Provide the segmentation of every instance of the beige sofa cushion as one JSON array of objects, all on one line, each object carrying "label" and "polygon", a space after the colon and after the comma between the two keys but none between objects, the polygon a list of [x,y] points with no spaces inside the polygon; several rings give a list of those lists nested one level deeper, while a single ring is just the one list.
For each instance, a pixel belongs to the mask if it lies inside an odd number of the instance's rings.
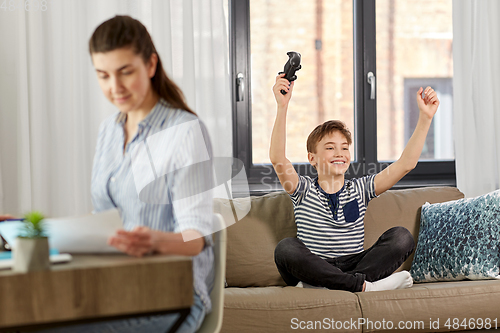
[{"label": "beige sofa cushion", "polygon": [[[365,249],[371,247],[382,233],[392,227],[397,226],[402,226],[408,229],[414,237],[416,243],[417,243],[420,221],[421,206],[426,202],[433,203],[437,203],[460,199],[464,197],[464,194],[454,187],[428,187],[426,188],[421,188],[402,190],[393,190],[385,192],[378,197],[370,201],[365,217]],[[413,259],[413,253],[403,264],[399,269],[409,270]]]},{"label": "beige sofa cushion", "polygon": [[[287,237],[296,237],[296,229],[291,200],[286,192],[280,191],[261,196],[251,197],[251,209],[247,216],[227,228],[228,243],[227,250],[226,279],[228,286],[240,287],[259,286],[281,286],[285,285],[274,263],[274,249],[280,240]],[[418,235],[420,213],[420,207],[427,201],[431,203],[442,202],[463,198],[463,194],[455,188],[449,187],[430,187],[416,189],[388,191],[371,201],[366,212],[365,223],[365,247],[371,246],[383,232],[393,226],[403,226],[409,229],[416,239]],[[227,199],[214,199],[214,211],[222,214],[227,221],[232,221],[234,217],[231,204]],[[233,205],[237,211],[244,206],[245,199],[234,199]],[[412,256],[403,264],[404,269],[409,269],[411,264]]]},{"label": "beige sofa cushion", "polygon": [[[483,319],[483,324],[488,317],[491,324],[495,326],[494,320],[500,321],[499,313],[500,305],[500,280],[483,280],[481,281],[468,281],[425,283],[415,285],[409,289],[378,292],[357,293],[364,318],[369,319],[373,322],[378,321],[392,321],[395,327],[402,321],[411,321],[413,325],[423,325],[421,332],[427,332],[450,331],[445,325],[449,317],[453,326],[453,319],[457,318],[460,324],[466,318],[467,328],[473,328],[472,321],[478,322],[479,318]],[[364,327],[363,332],[372,332],[376,331],[375,327]],[[468,323],[472,319],[470,327]],[[465,330],[463,326],[459,330]],[[430,321],[434,322],[431,327]]]},{"label": "beige sofa cushion", "polygon": [[[316,325],[316,329],[305,331],[314,332],[330,332],[334,331],[345,332],[361,332],[359,328],[344,330],[327,329],[331,323],[331,319],[342,322],[348,321],[362,317],[357,294],[345,291],[317,289],[308,289],[292,287],[268,287],[266,288],[225,288],[225,294],[222,332],[236,332],[240,333],[269,332],[277,333],[281,332],[302,331],[298,326],[307,327],[308,321],[314,322],[309,325]],[[313,323],[317,321],[322,323]]]},{"label": "beige sofa cushion", "polygon": [[[292,326],[292,319],[296,317],[298,321],[322,321],[327,317],[336,321],[360,323],[359,318],[371,321],[372,325],[353,325],[357,329],[347,330],[319,329],[306,331],[317,332],[329,332],[333,331],[344,332],[371,332],[378,331],[391,332],[396,331],[404,332],[413,331],[404,329],[404,325],[421,326],[419,332],[427,332],[450,331],[445,325],[449,317],[453,326],[453,318],[457,318],[461,324],[465,318],[469,322],[472,318],[477,324],[480,317],[484,324],[488,317],[493,328],[496,320],[499,325],[498,310],[500,306],[500,281],[495,280],[469,281],[424,283],[406,289],[379,292],[353,293],[344,291],[287,287],[248,288],[226,288],[222,332],[270,332],[270,333],[295,331]],[[376,330],[385,321],[387,327],[390,320],[393,326],[392,330]],[[402,320],[402,329],[397,328]]]},{"label": "beige sofa cushion", "polygon": [[[251,210],[244,218],[227,228],[226,283],[232,287],[267,286],[285,286],[274,262],[274,250],[279,241],[284,238],[297,236],[291,200],[286,192],[275,192],[263,196],[251,198]],[[214,209],[216,213],[221,213],[226,221],[233,221],[233,217],[230,202],[224,199],[214,199]],[[242,199],[234,199],[234,205],[236,210],[244,206]]]}]

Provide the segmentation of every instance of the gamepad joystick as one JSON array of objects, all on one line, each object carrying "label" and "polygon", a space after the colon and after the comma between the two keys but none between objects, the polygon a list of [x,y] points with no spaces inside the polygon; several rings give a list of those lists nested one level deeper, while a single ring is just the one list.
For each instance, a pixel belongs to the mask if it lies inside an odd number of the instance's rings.
[{"label": "gamepad joystick", "polygon": [[[290,57],[284,66],[284,71],[277,74],[281,74],[285,73],[285,74],[284,78],[291,82],[297,79],[297,75],[296,77],[295,72],[301,69],[301,56],[300,54],[296,52],[291,51],[286,53]],[[284,96],[287,92],[285,90],[281,90],[281,92]]]}]

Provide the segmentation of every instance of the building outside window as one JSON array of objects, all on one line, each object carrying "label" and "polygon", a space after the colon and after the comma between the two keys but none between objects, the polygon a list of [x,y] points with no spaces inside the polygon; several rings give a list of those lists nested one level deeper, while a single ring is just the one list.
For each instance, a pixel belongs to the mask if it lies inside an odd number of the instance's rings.
[{"label": "building outside window", "polygon": [[[418,109],[415,98],[418,87],[430,85],[437,91],[441,104],[435,117],[418,167],[400,183],[404,186],[445,184],[453,185],[455,181],[452,123],[453,110],[452,101],[453,60],[452,55],[452,0],[399,1],[393,0],[316,0],[312,1],[290,0],[229,0],[231,44],[235,82],[235,98],[246,97],[234,102],[235,157],[242,159],[253,183],[260,183],[271,167],[268,155],[270,139],[276,113],[276,105],[272,91],[275,77],[287,60],[287,51],[296,51],[302,54],[302,69],[296,73],[298,77],[287,117],[287,156],[301,173],[315,173],[307,166],[306,138],[314,127],[329,119],[339,119],[345,122],[353,134],[351,153],[353,162],[348,177],[377,172],[400,156],[418,120]],[[370,96],[372,87],[367,81],[369,71],[375,75],[374,97]],[[236,78],[239,73],[245,89],[239,92]]]}]

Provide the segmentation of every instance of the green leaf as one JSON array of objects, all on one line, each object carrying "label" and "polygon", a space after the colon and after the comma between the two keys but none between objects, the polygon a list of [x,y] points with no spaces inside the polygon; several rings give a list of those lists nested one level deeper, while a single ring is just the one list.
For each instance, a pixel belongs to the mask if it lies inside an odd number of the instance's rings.
[{"label": "green leaf", "polygon": [[25,214],[23,222],[22,234],[21,237],[30,238],[35,238],[46,237],[45,232],[44,216],[41,212],[37,211],[33,211]]}]

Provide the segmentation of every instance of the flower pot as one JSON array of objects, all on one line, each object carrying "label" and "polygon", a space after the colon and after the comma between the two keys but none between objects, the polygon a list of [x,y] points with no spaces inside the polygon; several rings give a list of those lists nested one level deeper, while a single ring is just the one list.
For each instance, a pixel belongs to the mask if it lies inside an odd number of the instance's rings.
[{"label": "flower pot", "polygon": [[16,245],[13,251],[13,271],[26,273],[27,272],[44,270],[48,270],[50,268],[49,249],[48,237],[32,238],[24,238],[18,237],[16,240]]}]

